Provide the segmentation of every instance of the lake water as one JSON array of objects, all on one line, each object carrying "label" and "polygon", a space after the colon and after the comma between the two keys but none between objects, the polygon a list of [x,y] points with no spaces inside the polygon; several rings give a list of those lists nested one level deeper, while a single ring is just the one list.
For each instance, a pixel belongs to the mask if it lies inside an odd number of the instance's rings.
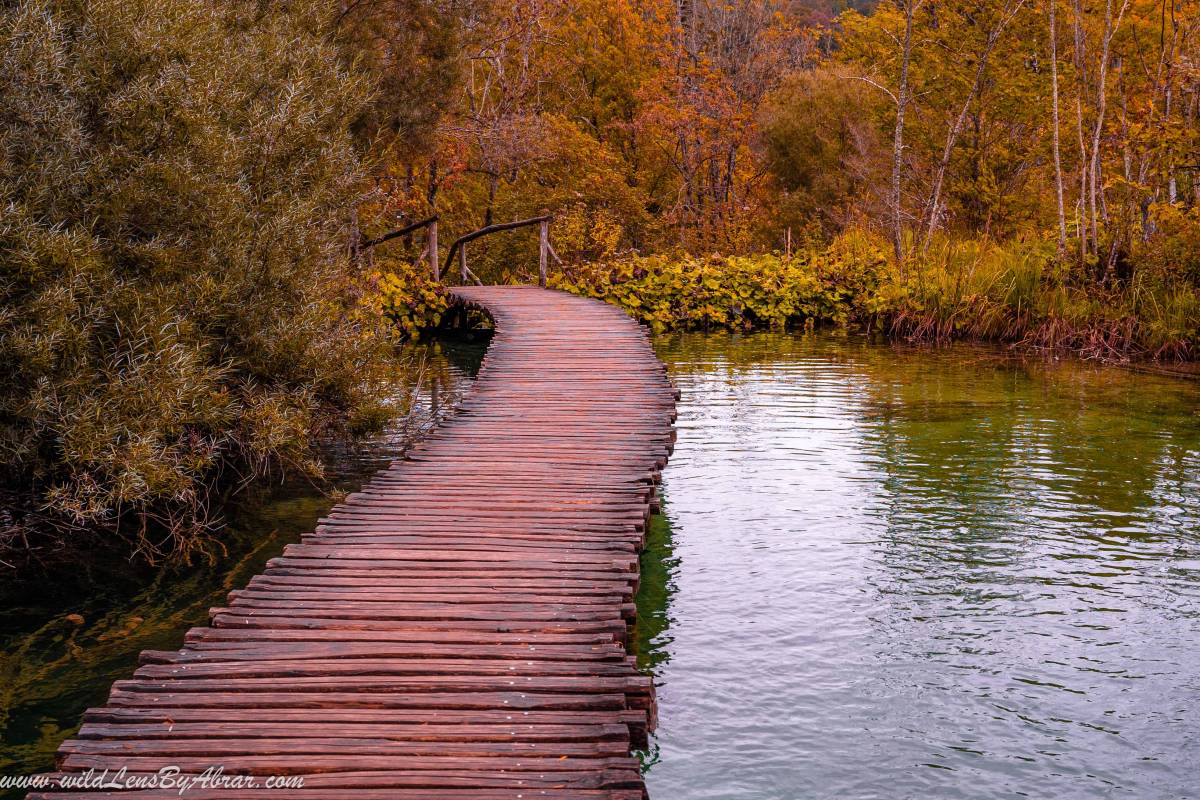
[{"label": "lake water", "polygon": [[[851,338],[688,334],[661,338],[657,347],[682,390],[676,452],[664,474],[665,515],[653,521],[639,598],[638,657],[659,683],[660,729],[644,761],[655,800],[798,800],[810,798],[1200,798],[1200,396],[1200,384],[1072,363],[1024,362],[987,348],[899,349]],[[45,770],[85,707],[103,702],[112,681],[129,675],[142,648],[178,648],[184,632],[324,513],[333,500],[310,487],[291,485],[240,504],[231,521],[230,554],[221,564],[148,574],[105,573],[37,592],[0,614],[0,775]],[[480,350],[452,348],[431,356],[420,389],[403,385],[417,429],[431,418],[434,385],[442,408],[468,384]],[[420,431],[394,429],[362,446],[328,450],[336,485],[352,488]]]},{"label": "lake water", "polygon": [[654,528],[641,601],[641,659],[659,683],[660,728],[647,761],[651,797],[724,800],[824,798],[1200,798],[1200,384],[1083,365],[1018,361],[989,349],[907,350],[830,337],[686,335],[661,339],[657,348],[682,390],[676,450],[664,475],[665,519]]}]

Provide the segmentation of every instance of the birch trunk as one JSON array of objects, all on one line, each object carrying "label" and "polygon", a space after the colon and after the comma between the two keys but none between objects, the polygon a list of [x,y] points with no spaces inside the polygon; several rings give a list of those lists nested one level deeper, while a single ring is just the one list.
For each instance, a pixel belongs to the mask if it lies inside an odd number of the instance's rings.
[{"label": "birch trunk", "polygon": [[914,20],[917,4],[910,0],[905,0],[904,6],[905,16],[905,30],[902,47],[901,71],[897,99],[897,117],[894,131],[891,197],[894,253],[900,272],[901,281],[905,280],[903,236],[903,221],[901,203],[901,179],[903,155],[903,142],[906,106],[908,102],[909,86],[908,88]]},{"label": "birch trunk", "polygon": [[1049,0],[1049,29],[1052,87],[1052,138],[1059,235],[1058,242],[1058,256],[1061,261],[1066,255],[1066,234],[1064,188],[1064,183],[1061,159],[1060,136],[1059,89],[1057,58],[1056,0]]},{"label": "birch trunk", "polygon": [[1079,194],[1076,206],[1077,210],[1081,263],[1087,260],[1090,246],[1089,228],[1086,221],[1087,192],[1090,160],[1085,141],[1083,115],[1083,95],[1085,91],[1086,63],[1082,22],[1083,13],[1080,0],[1075,0],[1072,4],[1073,17],[1074,59],[1076,70],[1076,91],[1075,95],[1076,117],[1076,130],[1080,154],[1079,167]]},{"label": "birch trunk", "polygon": [[971,87],[955,120],[948,132],[943,153],[935,169],[930,201],[928,222],[922,245],[922,252],[927,251],[932,236],[936,229],[940,215],[941,194],[945,177],[953,151],[972,103],[979,92],[990,56],[1008,24],[1024,4],[1025,0],[1019,0],[1010,8],[1006,8],[996,26],[988,35],[984,51],[979,57]]},{"label": "birch trunk", "polygon": [[1105,0],[1105,19],[1100,58],[1097,91],[1097,113],[1092,135],[1089,174],[1089,195],[1088,199],[1092,239],[1098,251],[1098,200],[1100,181],[1100,140],[1102,135],[1107,103],[1107,78],[1112,38],[1119,27],[1128,6],[1129,0],[1124,0],[1119,13],[1114,24],[1112,9],[1112,0]]}]

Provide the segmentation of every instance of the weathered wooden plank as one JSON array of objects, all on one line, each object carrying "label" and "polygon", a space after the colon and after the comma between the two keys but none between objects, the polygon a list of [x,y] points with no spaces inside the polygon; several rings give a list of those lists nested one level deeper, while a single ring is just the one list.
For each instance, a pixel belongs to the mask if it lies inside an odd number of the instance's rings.
[{"label": "weathered wooden plank", "polygon": [[413,660],[450,659],[468,656],[473,659],[506,660],[542,660],[558,662],[578,662],[617,661],[626,659],[624,650],[615,644],[586,646],[554,645],[511,646],[482,644],[441,644],[427,643],[405,644],[362,643],[346,644],[333,642],[311,641],[291,645],[274,643],[218,643],[214,645],[192,645],[181,651],[143,651],[140,662],[145,665],[186,664],[207,664],[236,661],[260,662],[330,660]]},{"label": "weathered wooden plank", "polygon": [[382,757],[404,759],[422,758],[541,757],[609,758],[628,755],[628,743],[620,740],[550,741],[470,741],[463,737],[430,741],[381,737],[357,732],[350,736],[336,738],[324,732],[307,737],[248,738],[235,735],[228,738],[206,738],[198,739],[176,736],[131,740],[75,738],[64,743],[58,751],[61,756],[136,755],[140,757],[182,757],[195,756],[216,759],[243,757],[312,755],[318,763],[323,756]]},{"label": "weathered wooden plank", "polygon": [[243,709],[200,706],[200,707],[166,709],[151,707],[105,707],[89,709],[84,716],[85,723],[140,724],[160,724],[168,727],[190,722],[246,723],[250,722],[275,723],[281,728],[305,722],[366,724],[373,723],[402,724],[487,725],[588,725],[631,724],[642,718],[639,713],[626,710],[544,710],[538,711],[506,709],[403,709],[271,707]]},{"label": "weathered wooden plank", "polygon": [[384,644],[413,642],[443,644],[459,643],[474,645],[510,643],[525,645],[564,644],[604,644],[610,641],[604,632],[498,631],[489,629],[484,631],[464,629],[449,630],[412,628],[408,629],[347,629],[329,631],[318,628],[309,629],[247,629],[193,628],[184,636],[188,646],[197,648],[226,647],[243,647],[246,643],[281,642],[379,643]]},{"label": "weathered wooden plank", "polygon": [[[191,629],[179,651],[146,651],[133,678],[114,683],[107,706],[89,710],[77,735],[59,750],[63,774],[108,770],[146,776],[165,766],[196,774],[213,767],[235,776],[302,775],[303,788],[230,790],[191,786],[186,797],[431,800],[494,800],[536,797],[552,800],[643,800],[645,787],[629,748],[644,746],[654,719],[653,687],[626,651],[641,549],[661,470],[674,446],[675,393],[640,327],[614,307],[524,286],[457,289],[462,303],[490,308],[497,330],[476,384],[452,419],[334,508],[317,526],[211,613],[211,627]],[[105,791],[92,788],[83,797],[176,798],[178,790]],[[46,790],[30,798],[80,797],[79,793]]]},{"label": "weathered wooden plank", "polygon": [[609,663],[520,659],[455,658],[377,658],[347,659],[297,660],[261,659],[246,663],[183,663],[141,666],[135,673],[135,677],[162,680],[178,680],[196,678],[353,676],[438,675],[491,675],[510,676],[519,673],[524,680],[532,676],[622,676],[630,680],[649,681],[639,676],[630,676],[629,666],[623,659]]},{"label": "weathered wooden plank", "polygon": [[[559,780],[559,786],[545,780],[525,780],[500,773],[473,781],[454,772],[437,772],[429,771],[412,778],[406,773],[374,772],[348,780],[342,778],[345,773],[328,776],[305,776],[305,789],[230,789],[190,788],[184,796],[192,800],[277,800],[281,798],[299,798],[303,800],[347,800],[347,790],[351,790],[353,797],[365,800],[513,800],[517,798],[544,800],[643,800],[644,794],[641,789],[602,788],[588,789],[575,787],[596,783],[579,778]],[[87,797],[127,800],[179,800],[178,789],[166,790],[148,790],[88,792]],[[37,792],[29,795],[30,800],[74,800],[82,795],[62,792]],[[612,775],[623,774],[622,784],[636,783],[636,773],[610,771]],[[147,773],[130,773],[129,778],[151,778]],[[378,786],[395,787],[386,789],[370,788]]]},{"label": "weathered wooden plank", "polygon": [[274,708],[323,708],[455,709],[466,710],[503,709],[524,710],[629,710],[626,694],[574,693],[509,692],[472,690],[458,692],[438,691],[410,691],[349,692],[329,691],[301,692],[163,692],[129,691],[115,687],[110,693],[109,705],[120,707],[191,708],[199,707],[255,709]]},{"label": "weathered wooden plank", "polygon": [[[515,772],[566,771],[591,771],[634,767],[637,763],[635,759],[611,756],[605,757],[518,755],[502,756],[423,756],[404,759],[406,769],[456,770],[465,772],[499,770]],[[377,769],[389,763],[392,757],[377,754],[365,755],[352,755],[337,753],[307,754],[221,755],[221,763],[228,772],[253,771],[260,773],[302,775],[311,773]],[[126,752],[116,757],[131,771],[154,771],[168,766],[187,771],[201,771],[213,766],[213,755],[189,756],[137,756]],[[82,771],[90,769],[101,769],[114,763],[113,756],[102,754],[71,753],[64,756],[60,768],[64,771]]]},{"label": "weathered wooden plank", "polygon": [[433,742],[580,742],[619,741],[628,746],[629,732],[627,726],[621,723],[564,725],[494,724],[489,725],[414,723],[366,723],[292,722],[284,726],[276,722],[244,721],[176,722],[152,724],[84,723],[77,732],[77,739],[121,740],[194,739],[268,739],[291,738],[307,739],[329,737],[340,739],[362,738]]}]

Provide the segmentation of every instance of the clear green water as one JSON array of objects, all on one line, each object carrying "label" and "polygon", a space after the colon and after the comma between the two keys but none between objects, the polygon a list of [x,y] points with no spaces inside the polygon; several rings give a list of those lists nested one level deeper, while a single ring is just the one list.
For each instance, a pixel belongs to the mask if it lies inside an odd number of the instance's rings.
[{"label": "clear green water", "polygon": [[[241,587],[287,544],[298,540],[334,504],[333,492],[350,490],[402,452],[455,403],[477,370],[485,346],[458,341],[429,347],[410,346],[397,362],[395,404],[400,415],[380,434],[355,443],[328,443],[321,449],[328,484],[319,488],[310,482],[291,481],[244,496],[228,511],[229,525],[222,538],[229,552],[219,563],[160,570],[133,569],[100,557],[80,558],[81,573],[14,588],[0,587],[5,597],[0,602],[0,775],[26,775],[51,770],[59,742],[74,732],[86,707],[104,704],[112,681],[130,676],[143,649],[178,649],[188,628],[206,623],[208,608],[224,604],[228,591]],[[24,797],[24,791],[0,791],[0,798]]]},{"label": "clear green water", "polygon": [[813,798],[1200,798],[1200,384],[1076,364],[1022,363],[988,349],[901,350],[844,338],[686,335],[660,340],[658,349],[682,390],[677,448],[664,475],[666,519],[654,528],[641,601],[641,659],[659,683],[660,726],[646,772],[652,798],[734,800]]}]

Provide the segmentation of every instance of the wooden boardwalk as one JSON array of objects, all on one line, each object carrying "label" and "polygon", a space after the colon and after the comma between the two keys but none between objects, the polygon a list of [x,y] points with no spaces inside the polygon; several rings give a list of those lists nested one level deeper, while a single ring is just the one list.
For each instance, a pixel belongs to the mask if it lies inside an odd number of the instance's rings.
[{"label": "wooden boardwalk", "polygon": [[[149,775],[168,765],[198,775],[211,767],[256,778],[260,788],[239,790],[193,787],[185,798],[360,798],[487,800],[525,798],[641,800],[646,792],[631,748],[644,741],[654,719],[653,686],[626,651],[641,546],[658,476],[671,450],[674,393],[641,328],[613,306],[531,287],[480,287],[455,290],[463,302],[488,309],[497,328],[479,376],[459,414],[333,510],[317,527],[211,614],[211,627],[191,630],[181,651],[147,653],[132,679],[115,682],[107,706],[87,711],[81,730],[59,750],[61,773],[107,770]],[[177,789],[70,793],[56,789],[29,797],[179,797]],[[304,776],[303,788],[261,789],[269,775]]]}]

